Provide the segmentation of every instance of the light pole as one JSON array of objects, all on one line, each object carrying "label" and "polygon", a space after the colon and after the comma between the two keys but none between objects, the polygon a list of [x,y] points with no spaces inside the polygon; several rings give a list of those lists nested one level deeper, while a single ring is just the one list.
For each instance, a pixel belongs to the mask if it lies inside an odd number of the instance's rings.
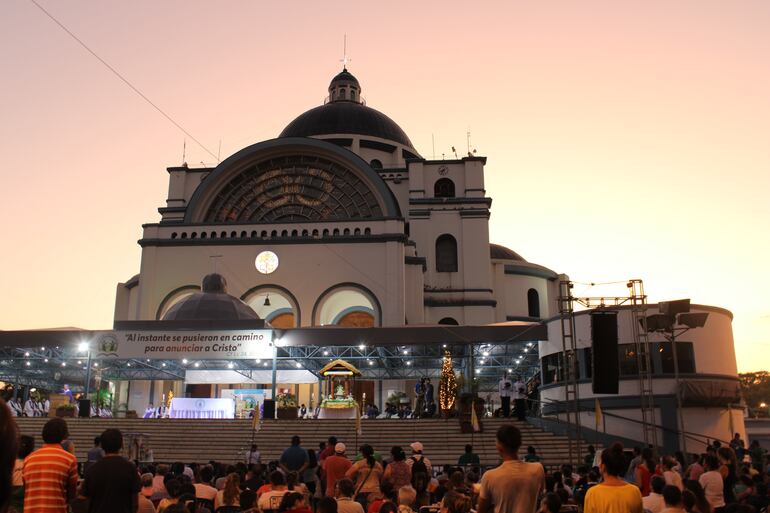
[{"label": "light pole", "polygon": [[79,352],[86,352],[87,354],[86,376],[85,391],[85,396],[87,400],[89,398],[90,390],[91,359],[90,345],[86,342],[81,342],[78,347]]}]

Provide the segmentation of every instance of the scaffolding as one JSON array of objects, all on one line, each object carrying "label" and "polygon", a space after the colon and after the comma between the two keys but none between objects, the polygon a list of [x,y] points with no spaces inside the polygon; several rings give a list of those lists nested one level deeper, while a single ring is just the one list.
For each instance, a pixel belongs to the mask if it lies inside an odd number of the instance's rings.
[{"label": "scaffolding", "polygon": [[564,409],[569,437],[569,457],[571,462],[580,463],[581,437],[580,407],[578,381],[579,377],[575,329],[574,307],[576,302],[588,309],[617,307],[624,305],[631,308],[632,328],[632,336],[635,350],[639,384],[640,407],[642,415],[642,430],[645,443],[658,448],[657,432],[652,384],[652,369],[650,355],[650,345],[646,327],[646,318],[647,298],[641,278],[626,281],[628,296],[601,296],[575,297],[572,293],[574,282],[563,278],[559,283],[559,294],[558,301],[561,325],[564,364],[561,378],[564,384]]}]

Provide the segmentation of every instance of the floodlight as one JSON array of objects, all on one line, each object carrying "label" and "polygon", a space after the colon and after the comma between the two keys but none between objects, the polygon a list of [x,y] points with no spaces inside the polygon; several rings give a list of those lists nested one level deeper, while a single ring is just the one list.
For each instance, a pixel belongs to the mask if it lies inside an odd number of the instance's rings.
[{"label": "floodlight", "polygon": [[690,299],[681,299],[683,300],[678,300],[663,302],[659,302],[659,312],[673,317],[681,313],[686,313],[690,311]]},{"label": "floodlight", "polygon": [[686,326],[689,328],[699,328],[704,326],[708,317],[709,313],[702,313],[683,313],[678,316],[678,323]]},{"label": "floodlight", "polygon": [[78,346],[78,351],[80,352],[84,352],[88,351],[88,347],[89,347],[87,342],[80,342]]},{"label": "floodlight", "polygon": [[645,329],[645,320],[646,322],[646,328],[648,332],[664,331],[671,331],[674,323],[674,317],[666,314],[652,314],[654,315],[647,316],[646,319],[640,319],[639,322],[642,328]]}]

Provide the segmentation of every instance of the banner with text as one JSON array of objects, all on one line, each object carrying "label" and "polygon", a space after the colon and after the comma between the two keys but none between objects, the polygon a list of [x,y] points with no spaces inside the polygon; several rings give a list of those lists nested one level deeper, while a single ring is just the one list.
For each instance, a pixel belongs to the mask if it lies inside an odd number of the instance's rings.
[{"label": "banner with text", "polygon": [[100,332],[96,337],[96,346],[93,357],[119,358],[180,359],[184,358],[207,359],[270,359],[273,354],[273,330],[237,330],[167,331],[136,331],[118,331]]}]

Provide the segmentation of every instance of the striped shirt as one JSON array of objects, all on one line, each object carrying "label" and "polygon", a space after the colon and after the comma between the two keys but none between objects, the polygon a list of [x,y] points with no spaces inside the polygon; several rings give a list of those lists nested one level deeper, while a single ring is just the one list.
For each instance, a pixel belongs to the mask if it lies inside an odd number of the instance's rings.
[{"label": "striped shirt", "polygon": [[61,448],[61,444],[44,444],[42,448],[35,451],[24,460],[23,478],[25,487],[24,506],[25,513],[67,513],[69,500],[73,498],[69,493],[74,493],[78,481],[77,460],[75,456]]}]

